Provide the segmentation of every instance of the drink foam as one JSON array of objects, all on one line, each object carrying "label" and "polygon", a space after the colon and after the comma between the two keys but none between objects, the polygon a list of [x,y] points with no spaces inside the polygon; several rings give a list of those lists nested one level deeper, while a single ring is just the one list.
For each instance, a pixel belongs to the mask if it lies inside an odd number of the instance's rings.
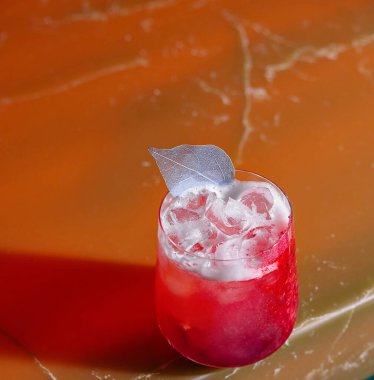
[{"label": "drink foam", "polygon": [[279,250],[276,246],[280,238],[288,228],[291,211],[288,201],[282,192],[276,187],[267,182],[247,181],[236,180],[226,185],[212,185],[201,187],[197,187],[184,191],[179,197],[175,198],[169,193],[162,204],[160,214],[159,242],[163,251],[169,258],[188,270],[206,278],[223,281],[238,281],[258,278],[276,269],[278,264],[274,259]]}]

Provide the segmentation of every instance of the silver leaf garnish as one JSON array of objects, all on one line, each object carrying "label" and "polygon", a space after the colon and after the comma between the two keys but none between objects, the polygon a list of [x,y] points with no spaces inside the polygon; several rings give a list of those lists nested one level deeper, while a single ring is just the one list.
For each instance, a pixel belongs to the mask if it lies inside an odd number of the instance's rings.
[{"label": "silver leaf garnish", "polygon": [[169,190],[175,198],[187,189],[206,184],[214,184],[218,185],[231,182],[233,180],[235,172],[231,159],[221,148],[213,145],[181,145],[171,149],[159,149],[151,147],[147,149],[155,159],[157,164]]}]

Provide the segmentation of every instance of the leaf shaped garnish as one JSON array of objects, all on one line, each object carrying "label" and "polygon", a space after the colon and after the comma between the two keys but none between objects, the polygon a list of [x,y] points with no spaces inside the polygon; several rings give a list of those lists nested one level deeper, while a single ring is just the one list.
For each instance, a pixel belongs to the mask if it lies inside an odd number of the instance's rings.
[{"label": "leaf shaped garnish", "polygon": [[219,147],[212,145],[181,145],[171,149],[159,149],[151,147],[147,149],[155,159],[157,164],[169,190],[175,198],[187,189],[206,184],[214,184],[219,185],[233,181],[235,169],[229,156]]}]

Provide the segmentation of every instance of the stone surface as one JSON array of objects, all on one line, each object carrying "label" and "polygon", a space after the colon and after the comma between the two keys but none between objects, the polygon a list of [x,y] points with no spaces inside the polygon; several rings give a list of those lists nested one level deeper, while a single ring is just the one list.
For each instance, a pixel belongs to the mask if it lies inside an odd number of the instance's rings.
[{"label": "stone surface", "polygon": [[[94,380],[151,379],[360,379],[373,373],[374,363],[374,281],[373,274],[374,154],[374,46],[373,7],[370,1],[357,1],[300,3],[196,0],[110,1],[102,0],[53,2],[42,0],[15,1],[5,0],[0,3],[0,336],[0,373],[8,379]],[[147,146],[170,147],[182,144],[216,144],[230,154],[236,167],[261,173],[281,186],[291,199],[295,215],[300,296],[298,324],[288,344],[266,360],[245,368],[216,370],[195,365],[177,356],[165,343],[158,332],[153,313],[153,271],[156,255],[157,208],[166,190],[155,164],[147,151]]]}]

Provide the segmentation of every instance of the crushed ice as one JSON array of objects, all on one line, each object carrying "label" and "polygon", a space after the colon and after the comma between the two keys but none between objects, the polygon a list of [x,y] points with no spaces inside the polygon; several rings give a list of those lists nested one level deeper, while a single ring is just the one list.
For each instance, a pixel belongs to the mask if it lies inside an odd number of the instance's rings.
[{"label": "crushed ice", "polygon": [[[186,252],[223,260],[245,257],[251,257],[269,249],[275,244],[281,231],[287,227],[288,213],[279,209],[285,205],[279,198],[276,202],[276,190],[266,183],[254,182],[242,182],[235,180],[231,184],[224,186],[211,186],[186,191],[172,201],[162,215],[162,224],[167,235],[174,244],[175,249],[181,253]],[[233,193],[238,199],[232,198]]]}]

